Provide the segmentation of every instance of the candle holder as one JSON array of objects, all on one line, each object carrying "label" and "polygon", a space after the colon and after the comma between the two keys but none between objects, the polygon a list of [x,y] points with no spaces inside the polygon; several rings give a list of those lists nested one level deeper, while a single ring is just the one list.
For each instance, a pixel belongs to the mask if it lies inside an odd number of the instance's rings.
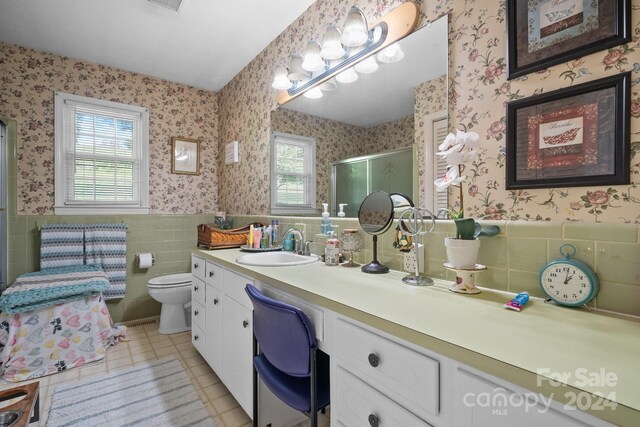
[{"label": "candle holder", "polygon": [[362,249],[363,245],[363,237],[357,229],[343,229],[340,235],[340,242],[342,250],[349,253],[349,257],[348,262],[342,264],[343,267],[357,267],[361,265],[356,263],[353,260],[353,252],[358,252]]}]

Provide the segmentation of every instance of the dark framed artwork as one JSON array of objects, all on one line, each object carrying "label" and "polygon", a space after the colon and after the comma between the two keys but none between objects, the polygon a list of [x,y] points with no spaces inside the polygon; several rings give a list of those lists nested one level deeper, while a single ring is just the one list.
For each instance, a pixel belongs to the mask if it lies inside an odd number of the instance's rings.
[{"label": "dark framed artwork", "polygon": [[630,71],[598,80],[511,102],[507,105],[506,120],[507,130],[506,153],[506,189],[515,189],[630,184],[630,127],[629,123],[630,91]]},{"label": "dark framed artwork", "polygon": [[631,1],[627,0],[507,0],[507,65],[508,79],[514,78],[583,56],[631,41]]}]

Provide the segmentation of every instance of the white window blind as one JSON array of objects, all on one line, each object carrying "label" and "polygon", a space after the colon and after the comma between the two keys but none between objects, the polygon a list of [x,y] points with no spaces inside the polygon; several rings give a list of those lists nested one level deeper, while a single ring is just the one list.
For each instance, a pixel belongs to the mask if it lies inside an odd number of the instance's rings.
[{"label": "white window blind", "polygon": [[148,209],[148,110],[144,108],[61,93],[56,93],[56,213],[133,213],[137,210],[144,214]]},{"label": "white window blind", "polygon": [[[436,121],[435,120],[433,129],[434,133],[433,137],[434,139],[434,151],[438,151],[438,147],[446,137],[448,133],[448,122],[445,118],[440,120]],[[434,214],[437,214],[439,209],[448,209],[448,191],[435,191],[434,208],[435,206]],[[436,158],[434,169],[434,174],[432,182],[436,179],[445,175],[447,170],[445,157],[439,156],[435,156]]]},{"label": "white window blind", "polygon": [[274,132],[272,137],[271,154],[272,159],[271,163],[272,177],[271,182],[272,190],[271,204],[273,213],[301,213],[314,212],[316,204],[315,189],[316,184],[315,163],[315,140],[298,136]]}]

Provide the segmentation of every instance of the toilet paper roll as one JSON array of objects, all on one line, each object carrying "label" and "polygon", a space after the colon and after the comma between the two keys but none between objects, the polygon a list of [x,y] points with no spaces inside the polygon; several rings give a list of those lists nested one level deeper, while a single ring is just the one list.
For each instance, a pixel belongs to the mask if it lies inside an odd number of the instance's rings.
[{"label": "toilet paper roll", "polygon": [[143,269],[147,269],[151,267],[153,264],[153,257],[151,253],[142,253],[138,255],[138,260],[139,268]]}]

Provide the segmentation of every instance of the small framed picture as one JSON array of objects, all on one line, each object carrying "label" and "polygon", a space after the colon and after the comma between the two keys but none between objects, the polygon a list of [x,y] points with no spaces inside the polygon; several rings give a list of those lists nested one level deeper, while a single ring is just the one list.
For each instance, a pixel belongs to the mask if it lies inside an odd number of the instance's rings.
[{"label": "small framed picture", "polygon": [[542,188],[599,185],[621,185],[630,183],[630,71],[610,77],[511,102],[507,106],[506,177],[506,189]]},{"label": "small framed picture", "polygon": [[514,78],[583,56],[631,41],[631,0],[507,0],[507,45],[508,79]]},{"label": "small framed picture", "polygon": [[184,174],[199,175],[199,148],[200,142],[199,140],[177,137],[172,137],[171,141],[172,151],[172,164],[171,173],[178,174]]}]

